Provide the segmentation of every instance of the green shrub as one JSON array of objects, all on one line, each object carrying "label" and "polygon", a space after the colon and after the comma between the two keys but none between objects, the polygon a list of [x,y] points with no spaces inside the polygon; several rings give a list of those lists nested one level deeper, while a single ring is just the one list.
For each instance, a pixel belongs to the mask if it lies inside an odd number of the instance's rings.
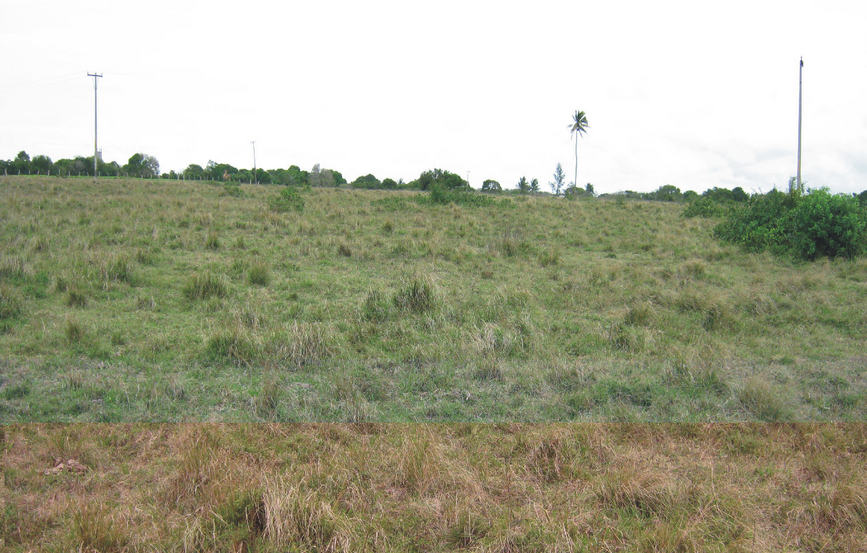
[{"label": "green shrub", "polygon": [[224,279],[207,271],[196,274],[189,280],[184,290],[184,294],[189,300],[206,299],[213,297],[225,297],[228,292],[227,286]]},{"label": "green shrub", "polygon": [[825,189],[820,189],[800,198],[790,216],[792,235],[792,249],[797,256],[804,259],[813,259],[824,256],[852,258],[864,251],[866,239],[867,216],[856,199],[845,195],[832,195]]},{"label": "green shrub", "polygon": [[686,217],[699,217],[706,218],[723,216],[729,211],[726,205],[707,197],[698,197],[685,208],[682,214]]},{"label": "green shrub", "polygon": [[447,188],[436,184],[430,187],[428,196],[419,196],[419,202],[443,205],[452,203],[460,205],[471,206],[489,206],[506,203],[510,203],[508,199],[498,200],[474,191],[468,188]]},{"label": "green shrub", "polygon": [[292,210],[299,212],[303,211],[304,207],[304,200],[300,193],[296,187],[284,187],[277,196],[273,197],[269,200],[269,206],[272,211],[283,213]]},{"label": "green shrub", "polygon": [[830,194],[827,189],[819,189],[802,196],[773,191],[767,194],[753,196],[745,206],[731,211],[727,219],[718,225],[713,232],[718,238],[741,245],[751,251],[769,250],[778,254],[788,253],[797,258],[809,260],[824,256],[852,258],[864,252],[867,235],[867,212],[861,208],[854,197]]}]

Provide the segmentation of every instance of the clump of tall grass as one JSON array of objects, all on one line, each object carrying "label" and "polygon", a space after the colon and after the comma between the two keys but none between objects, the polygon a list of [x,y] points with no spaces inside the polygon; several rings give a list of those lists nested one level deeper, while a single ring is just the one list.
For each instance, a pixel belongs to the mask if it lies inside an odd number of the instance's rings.
[{"label": "clump of tall grass", "polygon": [[193,275],[187,283],[184,289],[184,295],[191,300],[202,300],[214,297],[220,298],[225,297],[228,293],[228,288],[225,279],[208,271],[204,271]]},{"label": "clump of tall grass", "polygon": [[66,296],[64,301],[67,306],[72,307],[85,307],[87,303],[87,297],[83,292],[76,288],[70,288],[67,292]]},{"label": "clump of tall grass", "polygon": [[206,346],[206,354],[209,359],[215,360],[228,359],[239,365],[249,365],[259,356],[259,350],[254,342],[248,334],[248,333],[237,327],[229,330],[221,330],[209,337]]},{"label": "clump of tall grass", "polygon": [[319,362],[329,357],[332,353],[332,347],[333,337],[326,327],[317,323],[300,323],[296,321],[286,328],[273,334],[265,345],[265,354],[269,359],[279,363],[284,363],[294,368],[299,368]]},{"label": "clump of tall grass", "polygon": [[780,394],[766,381],[758,377],[751,377],[745,383],[743,387],[738,393],[738,399],[745,408],[760,419],[769,422],[778,421],[785,418],[788,413]]},{"label": "clump of tall grass", "polygon": [[655,310],[653,304],[649,302],[640,302],[631,306],[628,310],[623,321],[628,325],[637,326],[649,326],[655,318]]},{"label": "clump of tall grass", "polygon": [[82,551],[124,551],[130,538],[121,529],[109,514],[103,505],[85,504],[74,510],[72,524],[73,538],[78,549]]},{"label": "clump of tall grass", "polygon": [[0,258],[0,277],[16,279],[24,279],[34,276],[34,269],[19,255],[2,255]]},{"label": "clump of tall grass", "polygon": [[318,551],[346,551],[353,550],[351,528],[346,519],[338,514],[333,505],[313,489],[307,490],[302,489],[303,481],[299,483],[289,483],[284,480],[275,480],[266,482],[262,498],[265,516],[264,534],[270,543],[279,548],[294,548],[300,546],[305,550]]},{"label": "clump of tall grass", "polygon": [[436,308],[437,298],[433,285],[428,279],[416,277],[407,282],[402,288],[397,291],[393,297],[393,303],[399,310],[420,313],[431,311]]},{"label": "clump of tall grass", "polygon": [[271,275],[269,267],[265,262],[254,262],[250,267],[248,271],[248,281],[251,285],[268,286],[271,280]]},{"label": "clump of tall grass", "polygon": [[123,282],[131,284],[133,280],[133,273],[131,264],[129,258],[124,255],[108,255],[98,257],[94,260],[95,266],[96,278],[103,289],[109,288],[111,284],[118,282]]},{"label": "clump of tall grass", "polygon": [[389,304],[383,294],[378,290],[370,290],[365,298],[361,308],[362,319],[373,322],[381,322],[387,319],[389,314]]},{"label": "clump of tall grass", "polygon": [[219,238],[216,231],[212,230],[208,234],[206,240],[205,245],[207,249],[216,250],[220,249],[220,243]]},{"label": "clump of tall grass", "polygon": [[543,251],[539,254],[538,259],[539,264],[543,267],[547,267],[557,265],[560,261],[560,253],[555,249],[551,249]]},{"label": "clump of tall grass", "polygon": [[75,345],[81,343],[85,336],[85,330],[84,326],[74,319],[70,318],[65,321],[64,334],[68,344]]},{"label": "clump of tall grass", "polygon": [[21,297],[10,287],[0,284],[0,321],[14,319],[21,315],[23,308],[23,303]]}]

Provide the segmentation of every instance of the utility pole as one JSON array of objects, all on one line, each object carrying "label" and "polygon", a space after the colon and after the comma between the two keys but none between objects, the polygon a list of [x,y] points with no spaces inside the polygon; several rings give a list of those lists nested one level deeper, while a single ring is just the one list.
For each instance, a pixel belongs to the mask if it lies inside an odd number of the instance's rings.
[{"label": "utility pole", "polygon": [[253,153],[253,179],[251,179],[251,184],[254,179],[257,185],[259,183],[258,182],[256,170],[256,158],[255,145],[255,141],[251,141]]},{"label": "utility pole", "polygon": [[103,74],[91,73],[87,73],[88,77],[93,77],[94,81],[94,172],[93,177],[95,183],[98,169],[98,152],[97,129],[97,79],[103,77]]},{"label": "utility pole", "polygon": [[798,192],[802,192],[801,167],[801,140],[802,118],[802,77],[804,62],[801,56],[799,71],[799,96],[798,119],[798,140],[797,163],[797,171],[796,184]]}]

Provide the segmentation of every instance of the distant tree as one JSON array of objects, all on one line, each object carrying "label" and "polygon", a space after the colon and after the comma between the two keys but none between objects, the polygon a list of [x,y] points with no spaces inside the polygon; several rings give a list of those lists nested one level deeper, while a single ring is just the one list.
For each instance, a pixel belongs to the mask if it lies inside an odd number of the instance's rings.
[{"label": "distant tree", "polygon": [[38,174],[48,174],[51,170],[53,166],[52,160],[48,156],[42,155],[36,155],[31,161],[30,165],[31,171],[34,171]]},{"label": "distant tree", "polygon": [[517,190],[521,193],[528,193],[530,190],[530,185],[525,176],[522,176],[519,180],[517,184]]},{"label": "distant tree", "polygon": [[73,174],[73,165],[74,161],[72,159],[64,158],[58,160],[54,162],[54,168],[53,172],[60,176],[68,176]]},{"label": "distant tree", "polygon": [[553,181],[549,182],[549,186],[550,186],[555,196],[559,196],[565,185],[565,174],[560,163],[558,163],[553,174]]},{"label": "distant tree", "polygon": [[106,163],[99,159],[98,165],[98,169],[101,175],[105,176],[109,176],[116,177],[120,175],[122,170],[121,166],[115,161],[109,162],[111,163]]},{"label": "distant tree", "polygon": [[575,185],[575,183],[570,183],[563,192],[564,197],[568,199],[574,199],[582,196],[586,194],[585,190]]},{"label": "distant tree", "polygon": [[423,190],[427,190],[435,185],[445,189],[453,189],[468,188],[469,184],[458,175],[442,169],[432,169],[424,172],[414,181],[410,183],[410,187]]},{"label": "distant tree", "polygon": [[73,161],[73,175],[92,175],[93,163],[92,157],[90,158],[86,158],[81,156],[77,156]]},{"label": "distant tree", "polygon": [[28,174],[30,170],[30,156],[23,150],[18,153],[16,157],[12,162],[13,169],[16,173],[21,174]]},{"label": "distant tree", "polygon": [[159,164],[155,157],[142,153],[137,153],[129,158],[128,162],[123,168],[124,172],[129,176],[133,177],[148,178],[155,178],[159,176]]},{"label": "distant tree", "polygon": [[241,183],[248,183],[252,182],[253,178],[252,170],[244,168],[245,169],[240,169],[230,176],[230,180]]},{"label": "distant tree", "polygon": [[243,182],[238,176],[238,169],[229,164],[219,163],[209,160],[205,168],[205,175],[207,179],[217,181],[230,181]]},{"label": "distant tree", "polygon": [[330,172],[333,178],[333,182],[334,182],[333,186],[340,186],[348,183],[347,181],[339,171],[331,169],[327,170]]},{"label": "distant tree", "polygon": [[197,180],[202,180],[205,176],[205,172],[204,168],[197,164],[190,164],[182,173],[184,179]]},{"label": "distant tree", "polygon": [[380,188],[382,183],[372,174],[368,174],[363,176],[360,176],[354,180],[351,184],[352,188],[356,188],[373,189]]},{"label": "distant tree", "polygon": [[530,192],[537,193],[541,190],[540,189],[539,183],[537,178],[533,178],[530,183]]},{"label": "distant tree", "polygon": [[688,190],[683,193],[683,199],[686,201],[690,201],[690,202],[698,198],[699,196],[696,192],[692,190]]},{"label": "distant tree", "polygon": [[308,172],[302,170],[296,165],[291,165],[287,171],[288,182],[285,184],[295,186],[306,186],[309,182],[309,176]]},{"label": "distant tree", "polygon": [[502,191],[500,183],[495,180],[489,179],[483,182],[481,190],[483,192],[498,192]]},{"label": "distant tree", "polygon": [[272,182],[270,173],[262,168],[257,168],[253,177],[254,182],[261,184],[269,184]]},{"label": "distant tree", "polygon": [[399,183],[394,180],[390,178],[386,178],[382,180],[381,187],[384,189],[396,189],[399,187]]},{"label": "distant tree", "polygon": [[321,186],[321,171],[320,166],[317,162],[313,167],[309,173],[308,178],[310,186],[315,187]]},{"label": "distant tree", "polygon": [[578,151],[578,136],[586,133],[588,126],[588,122],[584,112],[576,110],[573,115],[573,119],[570,125],[570,132],[575,140],[575,161],[574,178],[573,183],[577,183]]},{"label": "distant tree", "polygon": [[589,183],[586,183],[585,191],[587,194],[591,196],[595,196],[595,192],[594,188],[592,184],[588,182]]},{"label": "distant tree", "polygon": [[740,187],[735,187],[732,191],[732,200],[736,202],[745,202],[749,199],[749,195]]},{"label": "distant tree", "polygon": [[662,201],[667,201],[674,202],[682,200],[682,195],[680,189],[672,185],[664,185],[657,189],[655,192],[651,193],[651,199]]}]

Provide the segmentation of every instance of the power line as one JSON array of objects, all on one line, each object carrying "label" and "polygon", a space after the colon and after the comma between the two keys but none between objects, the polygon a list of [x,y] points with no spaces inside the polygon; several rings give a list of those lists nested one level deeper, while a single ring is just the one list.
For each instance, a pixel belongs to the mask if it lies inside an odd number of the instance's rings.
[{"label": "power line", "polygon": [[97,79],[103,77],[103,74],[91,73],[87,73],[88,76],[94,78],[94,170],[93,177],[95,182],[97,177],[98,167],[98,154],[97,125]]}]

